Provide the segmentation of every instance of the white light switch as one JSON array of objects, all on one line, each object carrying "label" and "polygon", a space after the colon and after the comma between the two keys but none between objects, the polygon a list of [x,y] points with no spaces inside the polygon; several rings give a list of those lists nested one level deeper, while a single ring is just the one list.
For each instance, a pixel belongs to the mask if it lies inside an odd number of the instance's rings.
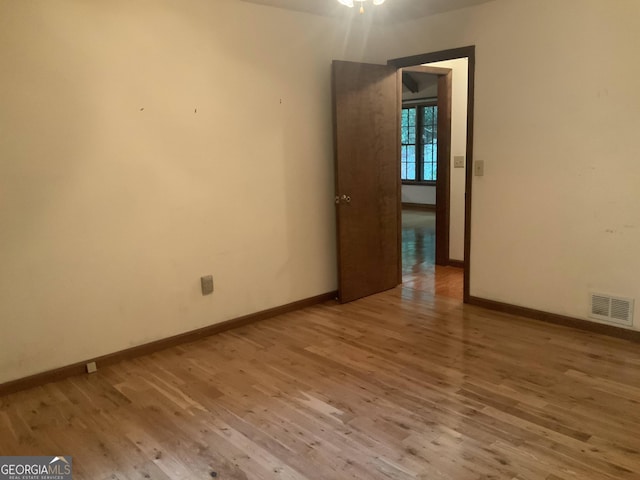
[{"label": "white light switch", "polygon": [[463,156],[454,156],[454,168],[464,168],[465,166],[465,157]]},{"label": "white light switch", "polygon": [[475,176],[483,176],[484,174],[484,160],[476,160],[474,163],[474,172]]}]

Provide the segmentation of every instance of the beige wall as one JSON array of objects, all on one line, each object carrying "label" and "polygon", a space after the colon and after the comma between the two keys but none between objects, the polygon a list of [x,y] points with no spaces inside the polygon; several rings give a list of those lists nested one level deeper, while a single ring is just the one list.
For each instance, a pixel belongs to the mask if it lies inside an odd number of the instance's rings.
[{"label": "beige wall", "polygon": [[[333,58],[355,57],[346,48],[362,51],[354,31],[334,20],[239,2],[194,0],[168,1],[0,0],[0,324],[0,382],[40,372],[336,289],[332,131],[330,97],[330,65]],[[215,294],[201,297],[199,277],[206,274],[214,274]]]},{"label": "beige wall", "polygon": [[[473,44],[477,45],[475,155],[486,162],[486,177],[474,180],[471,280],[471,295],[584,318],[590,289],[636,298],[640,295],[636,272],[640,271],[640,210],[637,206],[640,181],[640,91],[637,87],[640,3],[634,0],[601,0],[502,0],[389,28],[359,29],[334,20],[227,0],[140,1],[0,0],[0,367],[0,383],[336,289],[332,149],[329,72],[331,58],[376,61]],[[217,292],[208,298],[199,294],[199,276],[213,273]]]},{"label": "beige wall", "polygon": [[477,7],[428,18],[385,30],[369,45],[367,60],[377,61],[475,44],[477,48],[475,134],[475,158],[486,161],[484,178],[474,178],[473,189],[470,286],[472,295],[574,317],[587,318],[589,290],[640,299],[640,251],[640,189],[640,91],[637,87],[640,65],[635,59],[640,41],[640,3],[635,0],[497,0]]}]

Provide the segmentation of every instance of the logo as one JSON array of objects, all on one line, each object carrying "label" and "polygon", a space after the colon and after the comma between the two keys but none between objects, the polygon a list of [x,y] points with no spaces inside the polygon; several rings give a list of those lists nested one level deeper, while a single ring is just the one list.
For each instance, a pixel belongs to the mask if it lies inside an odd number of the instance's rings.
[{"label": "logo", "polygon": [[0,480],[72,480],[72,456],[0,456]]}]

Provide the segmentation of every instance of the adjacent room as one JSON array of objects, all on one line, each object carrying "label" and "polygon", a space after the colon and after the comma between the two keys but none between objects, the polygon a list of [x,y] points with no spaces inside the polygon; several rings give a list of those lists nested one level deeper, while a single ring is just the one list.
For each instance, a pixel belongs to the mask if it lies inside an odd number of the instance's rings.
[{"label": "adjacent room", "polygon": [[640,64],[635,60],[640,39],[640,3],[636,0],[76,0],[0,1],[0,478],[35,463],[74,480],[264,479],[629,480],[640,479],[640,325],[634,300],[640,297],[640,211],[638,207],[640,176]]},{"label": "adjacent room", "polygon": [[465,166],[467,143],[468,73],[468,57],[402,68],[401,154],[401,171],[403,284],[422,291],[441,294],[463,301],[465,210]]}]

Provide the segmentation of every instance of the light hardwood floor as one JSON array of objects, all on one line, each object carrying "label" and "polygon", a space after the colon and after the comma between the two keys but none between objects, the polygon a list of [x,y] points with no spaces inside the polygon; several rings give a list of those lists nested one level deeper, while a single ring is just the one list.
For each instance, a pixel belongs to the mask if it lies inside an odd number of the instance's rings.
[{"label": "light hardwood floor", "polygon": [[435,225],[435,211],[403,210],[402,215],[402,261],[403,285],[412,289],[463,301],[463,269],[449,266],[435,266],[435,255],[436,234]]},{"label": "light hardwood floor", "polygon": [[326,303],[99,370],[97,374],[71,378],[0,399],[0,452],[4,455],[73,455],[75,479],[205,479],[215,472],[220,479],[509,479],[584,480],[640,478],[640,349],[637,344],[461,305],[459,301],[402,287],[346,305]]}]

